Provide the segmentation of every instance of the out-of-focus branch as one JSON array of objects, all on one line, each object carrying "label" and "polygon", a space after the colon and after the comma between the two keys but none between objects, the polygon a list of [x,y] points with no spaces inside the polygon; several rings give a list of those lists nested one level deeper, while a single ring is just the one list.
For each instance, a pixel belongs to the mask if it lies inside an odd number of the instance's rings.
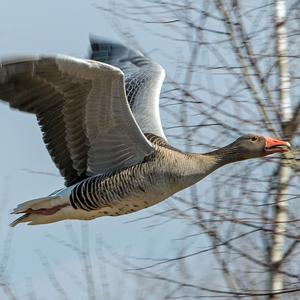
[{"label": "out-of-focus branch", "polygon": [[231,19],[224,6],[222,0],[215,0],[215,4],[217,8],[220,12],[224,19],[224,25],[226,26],[231,38],[230,41],[233,48],[234,52],[238,57],[240,63],[242,67],[243,78],[244,82],[256,101],[256,104],[261,113],[264,124],[267,130],[271,132],[276,136],[276,132],[273,127],[272,123],[264,106],[263,102],[260,98],[257,90],[251,80],[249,76],[248,66],[245,62],[239,46],[237,43],[237,39],[234,28],[233,28]]},{"label": "out-of-focus branch", "polygon": [[247,35],[246,32],[243,20],[241,15],[240,2],[241,1],[235,1],[235,5],[233,6],[233,10],[235,13],[237,17],[237,21],[236,25],[238,29],[241,36],[241,39],[246,50],[247,56],[248,59],[252,68],[254,69],[257,80],[261,88],[265,94],[266,98],[274,112],[275,116],[277,117],[276,122],[280,122],[280,115],[275,104],[271,93],[268,87],[264,77],[256,59],[256,54],[255,56],[251,42],[251,41]]},{"label": "out-of-focus branch", "polygon": [[70,299],[67,294],[63,286],[55,273],[52,269],[50,264],[47,258],[41,251],[37,251],[37,253],[40,258],[42,264],[47,272],[48,277],[51,284],[55,291],[56,291],[59,298],[59,299],[64,300],[68,300]]}]

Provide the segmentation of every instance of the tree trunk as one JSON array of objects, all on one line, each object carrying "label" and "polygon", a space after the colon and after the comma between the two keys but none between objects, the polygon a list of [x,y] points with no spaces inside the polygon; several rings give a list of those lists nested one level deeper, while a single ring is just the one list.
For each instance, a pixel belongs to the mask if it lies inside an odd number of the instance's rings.
[{"label": "tree trunk", "polygon": [[[281,298],[280,294],[275,294],[283,290],[283,279],[280,270],[282,263],[284,247],[284,234],[286,231],[286,224],[288,217],[288,205],[287,201],[288,185],[290,174],[289,167],[285,164],[284,159],[280,163],[278,175],[278,181],[279,185],[274,212],[273,235],[270,262],[271,266],[269,287],[270,293],[269,299],[276,300]],[[291,120],[290,79],[288,68],[288,59],[286,25],[285,4],[285,0],[276,0],[275,5],[276,36],[277,38],[276,42],[279,72],[279,90],[281,118],[281,124],[284,125]]]}]

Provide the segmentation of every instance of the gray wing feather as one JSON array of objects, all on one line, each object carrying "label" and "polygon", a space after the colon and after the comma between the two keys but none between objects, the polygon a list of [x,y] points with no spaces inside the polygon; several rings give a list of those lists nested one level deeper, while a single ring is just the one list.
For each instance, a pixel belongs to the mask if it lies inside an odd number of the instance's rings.
[{"label": "gray wing feather", "polygon": [[154,150],[139,128],[131,112],[126,99],[123,74],[119,69],[99,62],[77,59],[65,56],[56,56],[52,57],[34,57],[2,62],[0,66],[0,98],[9,103],[11,107],[27,112],[36,114],[39,123],[43,132],[43,138],[53,160],[66,180],[66,186],[70,185],[87,176],[106,173],[141,162],[141,161]]},{"label": "gray wing feather", "polygon": [[125,85],[127,98],[132,111],[139,126],[144,133],[152,133],[166,139],[162,128],[159,110],[159,98],[161,87],[163,83],[165,75],[164,69],[158,64],[153,62],[139,51],[130,48],[123,45],[95,37],[90,37],[91,47],[91,51],[90,58],[99,61],[112,65],[121,69],[125,75]]}]

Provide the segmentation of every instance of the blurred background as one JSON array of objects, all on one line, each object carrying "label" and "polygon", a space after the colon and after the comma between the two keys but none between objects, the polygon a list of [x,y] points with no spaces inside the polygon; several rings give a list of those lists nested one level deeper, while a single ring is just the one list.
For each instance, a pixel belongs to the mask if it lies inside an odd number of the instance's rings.
[{"label": "blurred background", "polygon": [[278,155],[227,166],[211,175],[200,183],[151,208],[125,216],[100,218],[90,222],[69,221],[39,226],[22,226],[12,229],[7,225],[14,219],[9,213],[18,203],[31,199],[44,196],[63,186],[63,181],[50,158],[42,141],[42,136],[34,116],[10,110],[4,103],[0,103],[0,292],[0,299],[45,299],[147,299],[300,299],[299,215],[300,181],[299,143],[300,103],[299,99],[300,69],[300,2],[296,0],[256,1],[216,0],[212,1],[142,0],[60,1],[12,0],[0,2],[0,57],[39,53],[48,54],[60,53],[80,57],[89,56],[89,34],[118,41],[140,50],[165,68],[167,75],[161,95],[161,118],[169,143],[185,151],[207,152],[226,145],[242,134],[251,132],[288,140],[293,144],[293,152],[286,156]]}]

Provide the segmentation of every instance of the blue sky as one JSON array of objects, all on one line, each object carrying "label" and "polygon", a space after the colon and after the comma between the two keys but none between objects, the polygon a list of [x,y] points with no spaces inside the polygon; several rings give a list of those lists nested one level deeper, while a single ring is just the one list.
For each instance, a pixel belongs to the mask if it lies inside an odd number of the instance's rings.
[{"label": "blue sky", "polygon": [[[146,210],[125,216],[100,218],[90,222],[71,221],[39,226],[19,226],[14,229],[7,227],[13,218],[9,213],[17,204],[30,199],[42,197],[63,186],[63,181],[50,158],[42,141],[40,132],[34,116],[10,110],[7,105],[0,103],[0,136],[1,140],[0,155],[0,254],[0,281],[3,268],[11,283],[15,294],[20,298],[34,299],[31,294],[36,291],[37,299],[87,299],[86,285],[84,269],[87,263],[91,265],[97,293],[99,299],[135,299],[136,291],[142,288],[155,289],[156,283],[141,283],[119,269],[129,267],[121,263],[124,258],[133,257],[171,258],[176,254],[205,249],[209,243],[203,235],[197,239],[177,239],[193,233],[190,226],[180,220],[169,220],[161,226],[148,227],[164,221],[162,218],[147,218],[154,213],[158,213],[170,208],[171,199]],[[0,2],[0,57],[9,57],[18,55],[42,53],[59,53],[82,57],[87,55],[89,47],[88,34],[93,34],[114,40],[125,41],[116,28],[121,24],[121,29],[134,35],[139,44],[158,62],[163,66],[170,77],[180,81],[178,77],[183,74],[189,51],[186,43],[172,41],[167,37],[180,36],[163,26],[149,24],[147,28],[123,19],[118,24],[112,15],[96,9],[94,3],[82,0],[76,1],[39,1],[35,0],[19,1],[14,0]],[[231,79],[230,73],[203,70],[194,74],[193,81],[204,87],[216,88],[216,97],[199,90],[199,98],[216,103],[232,89],[237,90],[240,82]],[[189,267],[197,273],[192,279],[199,284],[204,282],[222,288],[223,282],[216,278],[214,266],[210,254],[205,254],[198,257],[198,261],[189,260]],[[195,151],[205,151],[203,144],[224,145],[238,133],[236,131],[229,135],[219,127],[198,127]],[[200,103],[197,107],[192,105],[188,111],[190,124],[199,124],[203,109],[211,113],[211,111]],[[201,201],[210,201],[208,193],[213,191],[212,187],[214,175],[210,176],[199,184]],[[256,121],[258,115],[250,109],[250,102],[242,105],[235,105],[232,112],[245,114],[245,118]],[[164,127],[179,125],[180,111],[175,116],[165,113],[161,115]],[[214,59],[207,50],[200,50],[198,64],[206,63],[214,65]],[[242,174],[246,163],[225,167],[229,174]],[[162,265],[160,270],[170,272],[176,277],[180,265]],[[77,244],[83,244],[85,250],[91,254],[88,260],[74,250]],[[258,126],[246,123],[240,129],[246,133],[255,128],[260,134],[264,130]],[[57,291],[57,284],[53,284],[49,265],[66,292]],[[187,141],[186,135],[182,135],[180,140],[169,140],[182,149],[187,149],[178,143]],[[224,117],[223,122],[238,127],[239,121]],[[237,94],[237,101],[249,100],[242,92]],[[140,266],[150,264],[150,261],[133,261]],[[125,0],[115,0],[117,12],[120,3],[129,3]],[[100,0],[97,4],[105,5],[114,1]],[[235,195],[236,190],[232,189],[228,197],[235,196],[239,199],[240,195]],[[156,299],[155,294],[149,293],[146,300]],[[231,105],[225,103],[222,109],[231,110]],[[7,297],[0,288],[0,300]],[[109,298],[105,287],[109,283]],[[118,296],[127,290],[126,296]],[[170,131],[166,129],[166,135],[170,135]],[[269,170],[259,169],[262,173]],[[37,172],[48,173],[53,175],[41,174]],[[134,221],[141,218],[146,219],[139,221]]]},{"label": "blue sky", "polygon": [[[46,271],[38,254],[43,253],[66,287],[68,296],[73,299],[83,299],[87,297],[60,267],[68,269],[79,276],[84,284],[82,277],[81,266],[77,256],[71,249],[52,239],[47,235],[52,234],[59,240],[69,242],[70,237],[66,229],[66,224],[71,225],[80,240],[82,230],[89,233],[92,260],[97,260],[96,239],[100,238],[115,251],[121,254],[131,254],[139,257],[168,256],[176,249],[176,242],[170,242],[183,228],[179,222],[171,222],[152,230],[144,229],[150,222],[145,221],[129,223],[126,222],[169,208],[164,204],[160,204],[152,209],[116,218],[101,218],[82,226],[80,222],[63,222],[42,226],[19,226],[14,229],[9,229],[8,224],[13,218],[9,213],[11,209],[21,202],[46,195],[63,186],[63,181],[61,177],[57,176],[58,172],[50,158],[41,139],[41,134],[35,120],[34,116],[10,110],[7,105],[0,103],[0,135],[1,139],[0,160],[1,230],[0,247],[5,253],[5,241],[8,236],[12,239],[8,262],[6,269],[16,294],[21,298],[29,293],[31,281],[38,295],[38,299],[57,299],[57,292],[51,285]],[[88,37],[90,33],[120,41],[120,36],[111,23],[111,17],[98,10],[88,1],[39,1],[35,0],[23,1],[12,0],[0,2],[1,17],[0,22],[0,57],[8,57],[21,54],[40,53],[60,53],[82,57],[86,56],[88,49]],[[153,36],[146,32],[136,32],[137,37],[145,49],[152,50],[154,43]],[[158,61],[166,68],[167,72],[176,72],[167,61]],[[164,41],[159,46],[163,52],[173,47]],[[122,276],[113,268],[108,267],[110,276]],[[27,170],[53,173],[53,176],[33,173]],[[114,260],[113,255],[104,250],[109,260]],[[5,300],[5,296],[0,289],[0,298]]]}]

